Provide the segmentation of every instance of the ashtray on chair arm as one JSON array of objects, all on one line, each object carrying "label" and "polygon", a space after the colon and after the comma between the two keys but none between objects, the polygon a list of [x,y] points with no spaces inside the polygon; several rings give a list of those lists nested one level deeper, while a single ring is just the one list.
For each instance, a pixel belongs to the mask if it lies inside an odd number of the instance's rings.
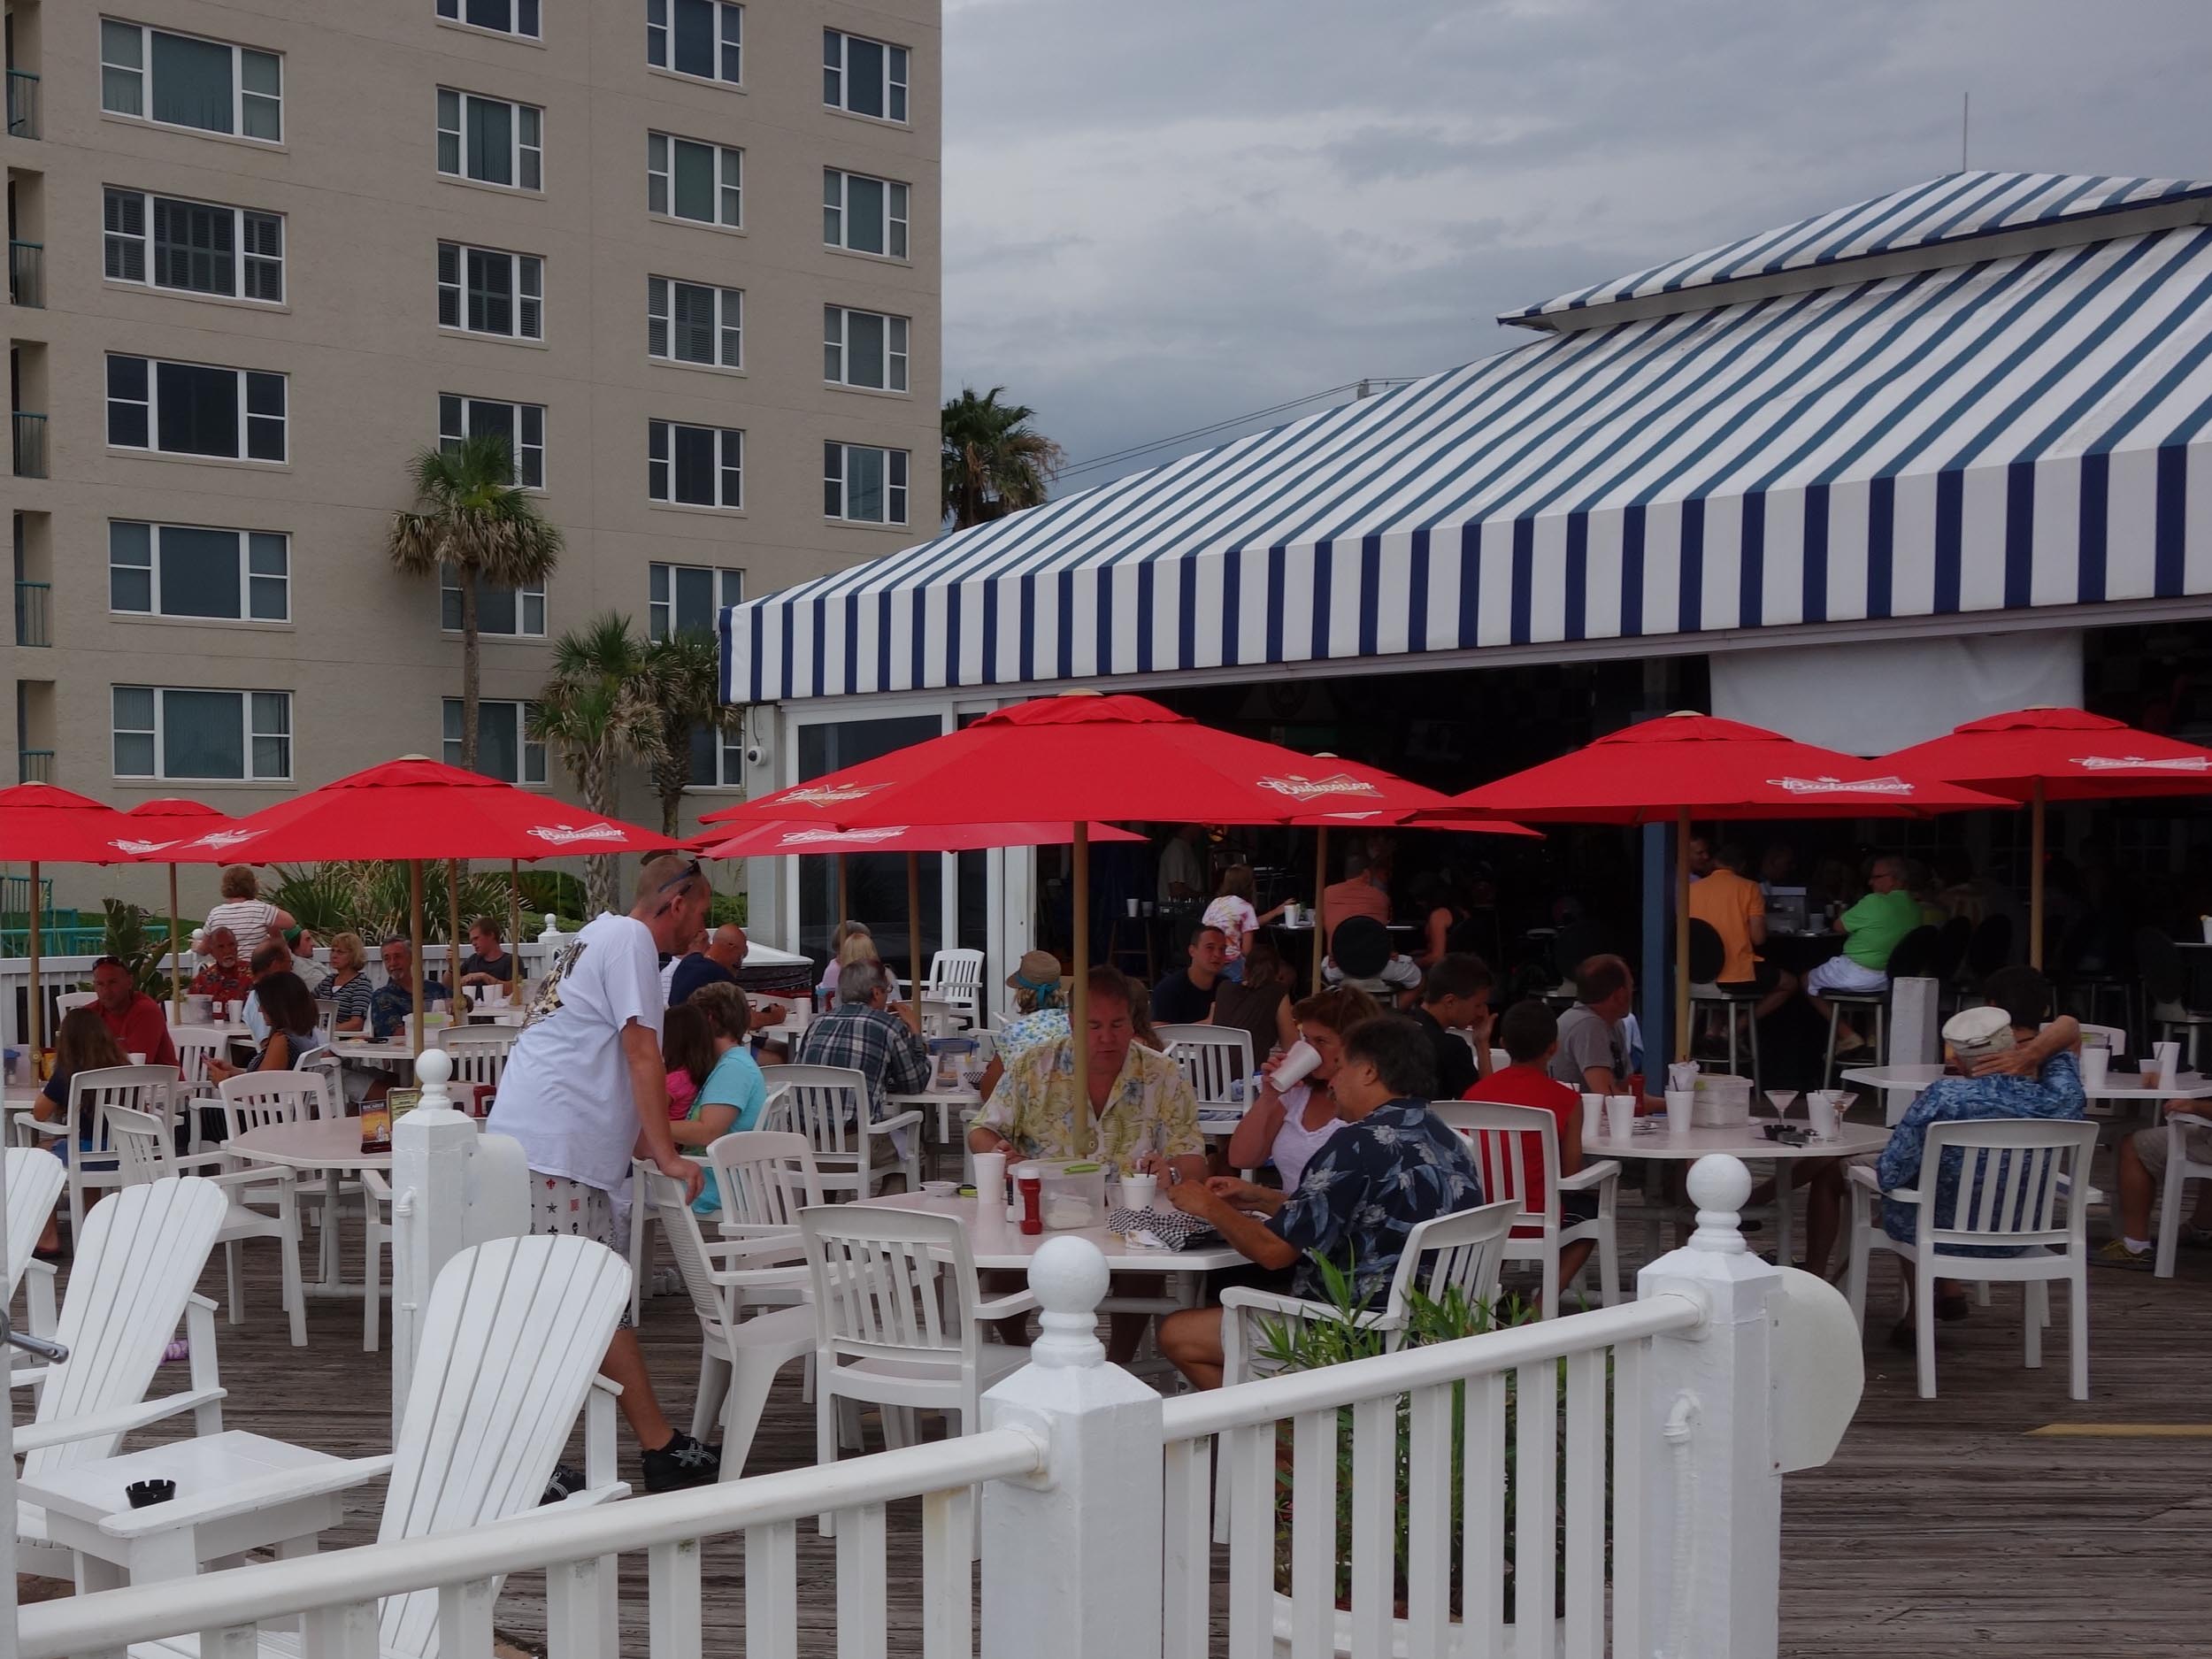
[{"label": "ashtray on chair arm", "polygon": [[176,1481],[166,1479],[150,1479],[131,1483],[126,1488],[126,1496],[134,1510],[173,1500],[176,1491]]}]

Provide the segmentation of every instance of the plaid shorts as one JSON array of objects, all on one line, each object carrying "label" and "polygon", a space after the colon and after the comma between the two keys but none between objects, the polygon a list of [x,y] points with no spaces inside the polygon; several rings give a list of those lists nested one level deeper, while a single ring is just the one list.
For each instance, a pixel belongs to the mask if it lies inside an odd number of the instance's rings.
[{"label": "plaid shorts", "polygon": [[[529,1230],[532,1234],[579,1236],[594,1240],[626,1259],[626,1240],[618,1240],[613,1203],[608,1193],[579,1181],[532,1171],[529,1174],[531,1198]],[[623,1329],[633,1325],[626,1300],[619,1323]]]}]

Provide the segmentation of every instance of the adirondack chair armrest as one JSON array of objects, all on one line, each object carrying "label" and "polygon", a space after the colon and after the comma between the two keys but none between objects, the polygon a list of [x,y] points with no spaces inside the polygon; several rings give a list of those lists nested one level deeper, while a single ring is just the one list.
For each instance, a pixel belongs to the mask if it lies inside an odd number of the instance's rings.
[{"label": "adirondack chair armrest", "polygon": [[34,1257],[26,1266],[24,1286],[27,1302],[27,1329],[35,1335],[50,1339],[57,1325],[57,1268],[56,1263]]},{"label": "adirondack chair armrest", "polygon": [[99,1525],[104,1534],[126,1540],[245,1514],[293,1501],[349,1490],[388,1475],[395,1457],[387,1454],[285,1471],[235,1483],[197,1499],[168,1502],[110,1517]]},{"label": "adirondack chair armrest", "polygon": [[971,1317],[977,1321],[991,1321],[1020,1315],[1037,1310],[1040,1305],[1033,1291],[1025,1289],[991,1300],[979,1300],[973,1307]]},{"label": "adirondack chair armrest", "polygon": [[[95,1438],[116,1436],[227,1399],[227,1391],[219,1387],[187,1391],[103,1411],[44,1424],[32,1424],[15,1430],[14,1448],[19,1453]],[[23,1381],[31,1373],[17,1373],[12,1381]]]}]

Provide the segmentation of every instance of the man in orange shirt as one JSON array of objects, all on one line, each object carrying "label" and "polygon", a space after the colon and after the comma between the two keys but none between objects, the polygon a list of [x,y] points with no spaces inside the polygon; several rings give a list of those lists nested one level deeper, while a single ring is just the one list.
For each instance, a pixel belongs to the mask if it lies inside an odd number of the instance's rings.
[{"label": "man in orange shirt", "polygon": [[1337,924],[1349,917],[1365,915],[1387,926],[1392,918],[1386,869],[1371,864],[1366,853],[1356,851],[1346,858],[1346,879],[1325,887],[1320,895],[1320,920],[1325,946]]},{"label": "man in orange shirt", "polygon": [[1755,988],[1763,994],[1754,1010],[1755,1018],[1764,1018],[1781,1007],[1800,987],[1796,978],[1756,956],[1766,937],[1765,897],[1759,885],[1743,874],[1748,857],[1742,846],[1732,843],[1715,848],[1709,832],[1694,833],[1689,853],[1693,869],[1705,864],[1707,872],[1689,887],[1688,915],[1711,926],[1721,940],[1725,956],[1716,983],[1730,990]]}]

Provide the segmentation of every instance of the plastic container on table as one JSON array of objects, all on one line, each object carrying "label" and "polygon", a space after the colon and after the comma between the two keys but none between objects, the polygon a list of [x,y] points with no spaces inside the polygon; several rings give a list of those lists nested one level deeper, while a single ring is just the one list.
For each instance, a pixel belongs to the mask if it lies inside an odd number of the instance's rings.
[{"label": "plastic container on table", "polygon": [[1696,1081],[1693,1110],[1693,1125],[1702,1128],[1732,1128],[1747,1125],[1750,1118],[1752,1080],[1729,1074],[1701,1073]]},{"label": "plastic container on table", "polygon": [[1094,1160],[1031,1160],[1016,1171],[1018,1178],[1033,1173],[1040,1179],[1041,1218],[1045,1230],[1073,1230],[1103,1225],[1106,1218],[1105,1164]]}]

